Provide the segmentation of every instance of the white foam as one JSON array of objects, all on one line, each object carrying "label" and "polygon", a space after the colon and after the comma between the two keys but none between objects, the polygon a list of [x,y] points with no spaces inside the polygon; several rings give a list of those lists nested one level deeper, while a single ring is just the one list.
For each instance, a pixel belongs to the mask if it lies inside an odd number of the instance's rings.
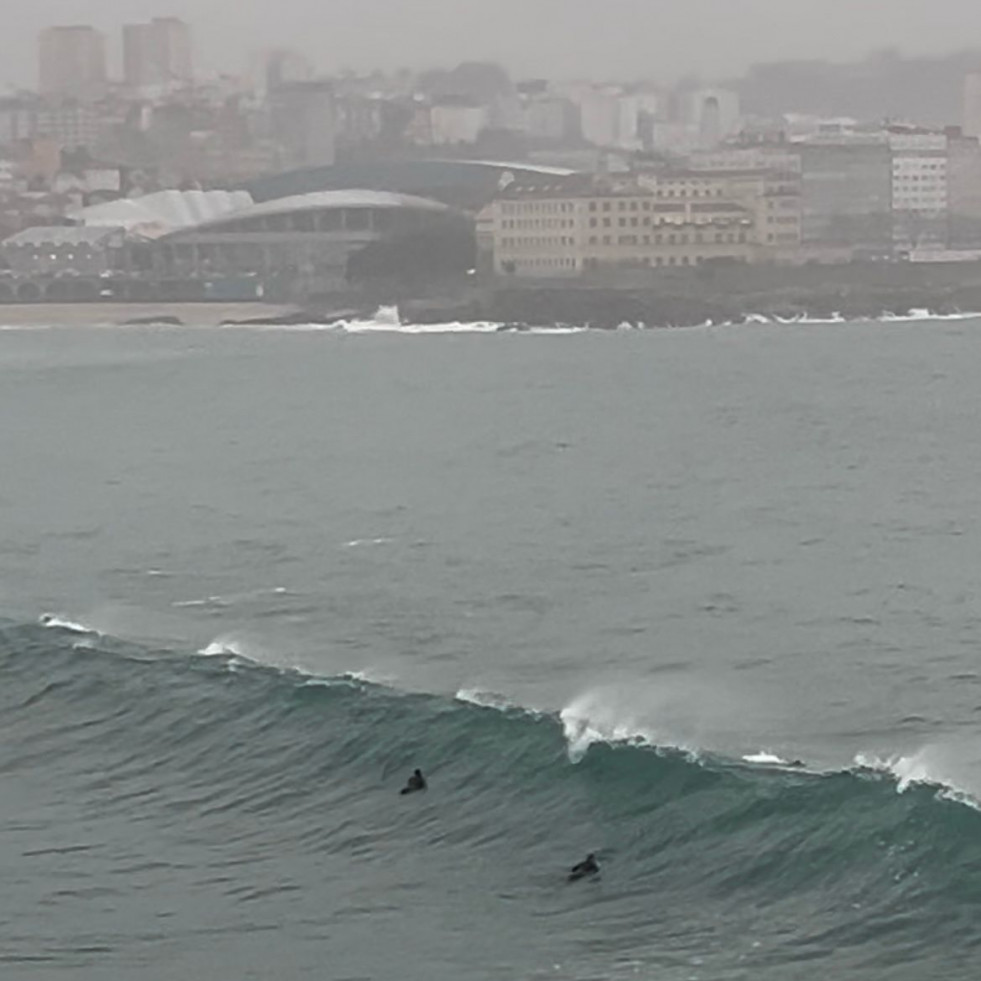
[{"label": "white foam", "polygon": [[401,320],[398,306],[381,306],[369,320],[341,322],[338,326],[349,333],[390,332],[414,334],[471,332],[496,332],[500,327],[500,323],[484,322],[465,323],[453,322],[430,324],[406,324]]},{"label": "white foam", "polygon": [[462,688],[456,692],[454,698],[458,701],[482,707],[503,711],[514,709],[520,709],[524,711],[531,711],[512,702],[505,696],[497,693],[474,688]]},{"label": "white foam", "polygon": [[893,323],[953,321],[977,318],[978,314],[974,313],[957,313],[941,314],[932,312],[928,309],[922,308],[911,309],[907,314],[900,315],[888,313],[879,318],[882,322]]},{"label": "white foam", "polygon": [[873,754],[858,754],[853,761],[858,768],[883,773],[895,779],[897,792],[904,793],[914,786],[936,787],[939,797],[981,809],[981,783],[978,770],[979,760],[966,758],[952,745],[930,745],[908,755],[881,756]]},{"label": "white foam", "polygon": [[600,742],[657,745],[657,734],[651,726],[635,714],[623,700],[610,691],[594,691],[581,696],[562,708],[559,715],[570,761],[574,763],[580,762],[592,744]]},{"label": "white foam", "polygon": [[337,324],[337,328],[351,334],[378,333],[392,333],[416,335],[424,334],[469,333],[497,333],[503,325],[496,322],[453,322],[422,324],[394,324],[384,320],[371,319],[366,321],[342,321]]},{"label": "white foam", "polygon": [[198,655],[209,657],[235,656],[248,659],[248,655],[246,654],[240,641],[231,636],[224,636],[216,639],[203,648],[198,651]]},{"label": "white foam", "polygon": [[744,755],[742,758],[744,762],[756,765],[765,765],[788,766],[790,762],[773,753],[766,751],[762,751],[754,754]]},{"label": "white foam", "polygon": [[65,630],[70,632],[82,634],[99,634],[100,632],[94,628],[80,622],[76,622],[56,614],[43,614],[39,619],[39,623],[43,626],[48,628]]},{"label": "white foam", "polygon": [[803,325],[816,325],[839,324],[848,322],[840,313],[835,312],[828,318],[802,316],[798,322]]},{"label": "white foam", "polygon": [[382,538],[364,539],[356,539],[345,542],[342,547],[349,548],[354,548],[371,545],[375,546],[393,543],[394,539],[381,537]]}]

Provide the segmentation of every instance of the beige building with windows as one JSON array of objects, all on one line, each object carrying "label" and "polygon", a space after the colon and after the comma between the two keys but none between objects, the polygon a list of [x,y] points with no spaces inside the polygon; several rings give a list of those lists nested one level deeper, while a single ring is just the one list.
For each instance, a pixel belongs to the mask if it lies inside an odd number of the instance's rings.
[{"label": "beige building with windows", "polygon": [[493,256],[493,270],[496,275],[547,278],[559,276],[573,277],[604,268],[662,268],[695,267],[711,262],[747,263],[767,260],[766,202],[754,200],[746,189],[742,199],[722,180],[692,179],[678,175],[662,180],[616,180],[579,175],[550,183],[510,184],[480,215],[477,228],[483,252]]},{"label": "beige building with windows", "polygon": [[640,174],[640,183],[652,190],[658,198],[679,200],[723,200],[737,203],[752,213],[753,223],[754,262],[790,263],[798,260],[801,244],[801,209],[800,174],[790,170],[732,169],[728,170],[691,170]]}]

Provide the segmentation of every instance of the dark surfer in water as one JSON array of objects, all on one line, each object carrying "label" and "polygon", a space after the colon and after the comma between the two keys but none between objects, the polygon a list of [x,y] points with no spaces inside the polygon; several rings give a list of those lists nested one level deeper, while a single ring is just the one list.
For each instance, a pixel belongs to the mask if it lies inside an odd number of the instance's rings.
[{"label": "dark surfer in water", "polygon": [[427,788],[427,782],[420,769],[417,768],[409,778],[405,787],[399,792],[403,795],[426,790]]},{"label": "dark surfer in water", "polygon": [[594,854],[590,853],[585,860],[579,863],[572,868],[568,876],[568,881],[573,882],[581,879],[598,875],[600,870]]}]

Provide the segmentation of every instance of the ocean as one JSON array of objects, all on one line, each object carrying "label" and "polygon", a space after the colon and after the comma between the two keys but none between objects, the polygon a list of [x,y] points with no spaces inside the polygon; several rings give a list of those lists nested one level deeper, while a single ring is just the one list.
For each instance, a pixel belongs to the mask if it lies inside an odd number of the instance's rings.
[{"label": "ocean", "polygon": [[[538,981],[775,981],[976,979],[981,925],[981,318],[886,323],[766,324],[669,330],[495,332],[492,325],[453,325],[416,334],[391,319],[333,329],[55,327],[0,330],[0,973],[13,980]],[[600,876],[567,883],[568,869],[594,852]],[[398,794],[416,766],[428,777],[426,793]]]}]

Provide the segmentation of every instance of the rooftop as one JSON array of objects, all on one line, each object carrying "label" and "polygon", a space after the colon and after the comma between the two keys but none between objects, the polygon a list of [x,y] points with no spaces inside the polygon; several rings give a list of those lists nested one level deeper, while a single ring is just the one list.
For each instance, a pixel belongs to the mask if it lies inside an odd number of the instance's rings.
[{"label": "rooftop", "polygon": [[292,213],[302,211],[341,208],[403,208],[443,212],[450,210],[446,205],[422,197],[385,191],[354,189],[319,191],[266,201],[236,212],[232,215],[224,216],[220,220],[258,217],[275,214]]},{"label": "rooftop", "polygon": [[653,198],[653,192],[648,188],[634,184],[626,184],[622,182],[605,184],[593,175],[585,174],[575,174],[564,177],[529,181],[525,180],[512,182],[500,190],[498,197],[505,200],[513,200],[531,198],[592,198],[615,197]]},{"label": "rooftop", "polygon": [[95,228],[64,226],[39,226],[26,229],[2,241],[4,247],[10,246],[21,247],[55,246],[100,245],[115,236],[121,236],[125,230],[119,227],[99,227]]}]

